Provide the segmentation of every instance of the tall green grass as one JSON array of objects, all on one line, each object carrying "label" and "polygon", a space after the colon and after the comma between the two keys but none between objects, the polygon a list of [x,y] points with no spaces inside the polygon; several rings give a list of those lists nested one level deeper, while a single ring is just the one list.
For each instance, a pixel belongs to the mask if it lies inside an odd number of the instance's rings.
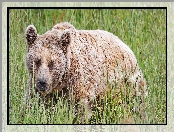
[{"label": "tall green grass", "polygon": [[[166,124],[166,11],[161,9],[107,9],[109,10],[103,9],[51,9],[10,9],[9,16],[9,124],[72,124],[74,113],[73,105],[72,104],[68,110],[68,101],[60,98],[58,102],[52,107],[45,109],[42,103],[39,104],[37,97],[30,100],[32,104],[31,108],[27,108],[25,100],[25,90],[28,78],[28,74],[25,57],[27,49],[26,50],[25,31],[26,27],[30,24],[34,24],[36,27],[39,34],[42,34],[53,27],[57,23],[65,21],[68,21],[78,29],[85,29],[89,30],[96,29],[100,29],[108,31],[116,35],[132,49],[136,56],[140,67],[143,72],[147,82],[148,90],[149,94],[145,101],[146,109],[148,120],[146,122],[136,114],[132,114],[130,110],[132,104],[124,104],[125,97],[119,92],[116,99],[110,100],[109,95],[104,99],[103,106],[96,107],[96,108],[93,112],[92,121],[86,120],[86,124],[94,123],[99,124],[99,123],[106,124],[114,124],[127,123],[127,118],[129,123]],[[133,118],[134,122],[131,121],[129,117]]]}]

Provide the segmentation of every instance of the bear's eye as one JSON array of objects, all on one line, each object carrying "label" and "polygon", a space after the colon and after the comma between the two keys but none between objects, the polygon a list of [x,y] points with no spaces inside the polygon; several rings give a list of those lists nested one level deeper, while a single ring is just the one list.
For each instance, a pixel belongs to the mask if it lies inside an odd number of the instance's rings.
[{"label": "bear's eye", "polygon": [[37,59],[35,62],[36,67],[38,68],[41,64],[41,59]]},{"label": "bear's eye", "polygon": [[48,64],[49,69],[52,70],[54,65],[53,61],[50,61]]}]

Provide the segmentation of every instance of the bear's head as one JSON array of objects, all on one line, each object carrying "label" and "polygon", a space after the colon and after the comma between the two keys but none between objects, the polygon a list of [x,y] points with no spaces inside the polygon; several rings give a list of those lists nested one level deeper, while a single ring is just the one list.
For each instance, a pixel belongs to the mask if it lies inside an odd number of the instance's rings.
[{"label": "bear's head", "polygon": [[30,83],[34,82],[34,88],[41,93],[45,95],[52,92],[53,89],[57,89],[62,87],[63,86],[63,82],[65,75],[68,71],[70,66],[70,55],[69,46],[71,42],[71,35],[70,30],[66,29],[62,31],[63,30],[53,29],[51,30],[42,35],[38,35],[36,29],[34,25],[29,25],[26,30],[26,34],[25,32],[27,43],[28,51],[26,57],[26,62],[30,75]]}]

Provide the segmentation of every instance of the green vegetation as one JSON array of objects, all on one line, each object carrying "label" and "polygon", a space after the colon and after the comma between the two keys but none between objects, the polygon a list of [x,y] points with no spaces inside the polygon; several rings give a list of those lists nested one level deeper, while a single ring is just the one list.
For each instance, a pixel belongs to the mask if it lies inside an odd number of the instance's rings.
[{"label": "green vegetation", "polygon": [[[149,9],[143,10],[137,9],[131,10],[117,9],[92,9],[88,10],[80,9],[46,9],[48,10],[34,9],[30,10],[24,9],[19,10],[15,9],[9,11],[9,124],[72,124],[74,114],[73,113],[73,104],[68,108],[68,101],[60,98],[58,102],[52,107],[45,109],[42,103],[38,103],[38,97],[34,98],[28,101],[32,104],[30,108],[26,106],[25,94],[25,90],[28,78],[28,74],[25,57],[26,53],[25,29],[30,24],[34,24],[36,27],[39,34],[42,34],[53,27],[57,23],[67,21],[74,25],[78,29],[99,29],[106,30],[114,34],[127,44],[128,44],[135,54],[137,58],[139,65],[143,72],[147,82],[148,90],[149,94],[145,101],[146,110],[148,118],[148,122],[140,118],[139,114],[135,113],[131,113],[130,108],[132,108],[133,103],[126,104],[126,99],[124,93],[118,93],[117,98],[111,99],[110,94],[101,102],[105,105],[97,107],[93,112],[92,119],[89,123],[87,119],[86,124],[94,123],[99,124],[99,123],[106,124],[117,124],[126,123],[126,118],[132,117],[136,124],[142,123],[155,124],[166,124],[166,10],[156,9],[153,10]],[[137,102],[133,105],[139,105]]]}]

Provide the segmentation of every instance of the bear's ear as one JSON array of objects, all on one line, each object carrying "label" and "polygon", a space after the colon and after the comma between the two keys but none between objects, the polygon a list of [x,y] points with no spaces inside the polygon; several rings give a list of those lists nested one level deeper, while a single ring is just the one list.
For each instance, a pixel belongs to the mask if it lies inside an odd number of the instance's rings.
[{"label": "bear's ear", "polygon": [[61,43],[63,47],[66,47],[70,44],[71,40],[71,34],[69,30],[65,30],[62,35],[60,41],[61,39]]},{"label": "bear's ear", "polygon": [[35,39],[36,41],[37,35],[37,31],[34,25],[29,25],[26,30],[25,34],[26,36],[27,44],[29,45],[33,43],[34,43]]}]

